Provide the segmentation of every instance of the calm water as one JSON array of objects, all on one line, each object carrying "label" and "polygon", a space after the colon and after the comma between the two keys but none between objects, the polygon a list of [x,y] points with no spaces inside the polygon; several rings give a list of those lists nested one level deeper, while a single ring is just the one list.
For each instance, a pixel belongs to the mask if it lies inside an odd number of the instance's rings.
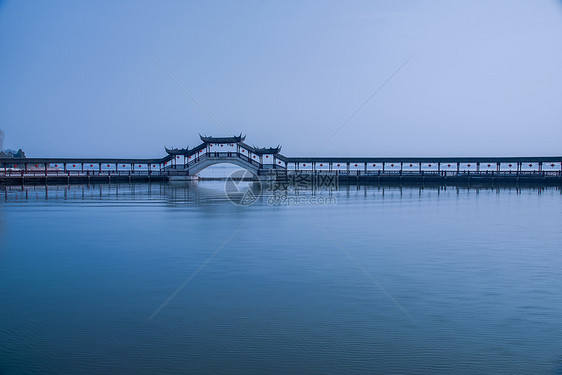
[{"label": "calm water", "polygon": [[[314,195],[330,198],[322,204],[270,205],[265,197],[247,208],[234,205],[225,198],[221,182],[203,182],[196,185],[139,185],[8,188],[0,198],[0,374],[178,373],[225,374],[298,374],[449,373],[562,374],[562,196],[559,189],[462,189],[350,187]],[[311,203],[312,192],[300,191],[301,203]]]}]

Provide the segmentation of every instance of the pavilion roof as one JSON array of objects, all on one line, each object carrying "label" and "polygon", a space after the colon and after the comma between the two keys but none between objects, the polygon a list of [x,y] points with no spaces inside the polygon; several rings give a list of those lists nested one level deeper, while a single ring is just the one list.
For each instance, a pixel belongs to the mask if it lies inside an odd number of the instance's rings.
[{"label": "pavilion roof", "polygon": [[189,147],[184,148],[182,149],[178,148],[174,148],[168,149],[166,146],[165,148],[166,152],[170,155],[187,155],[189,151]]},{"label": "pavilion roof", "polygon": [[259,148],[254,146],[251,151],[258,155],[263,154],[277,154],[280,152],[281,148],[281,146],[265,148]]},{"label": "pavilion roof", "polygon": [[237,143],[242,142],[246,139],[244,135],[243,137],[241,133],[239,136],[227,137],[220,137],[204,136],[200,135],[201,140],[206,143]]}]

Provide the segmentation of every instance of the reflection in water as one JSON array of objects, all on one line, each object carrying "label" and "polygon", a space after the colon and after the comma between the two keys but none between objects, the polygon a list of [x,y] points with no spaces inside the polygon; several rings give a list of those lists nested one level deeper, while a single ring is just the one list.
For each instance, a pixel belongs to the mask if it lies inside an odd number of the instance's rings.
[{"label": "reflection in water", "polygon": [[[131,201],[147,203],[154,202],[209,204],[228,201],[224,181],[207,181],[203,182],[170,183],[166,184],[110,184],[88,185],[58,185],[44,186],[40,185],[20,186],[2,186],[4,201],[16,201],[32,199],[57,200],[108,201]],[[490,192],[516,194],[541,194],[546,191],[550,191],[562,193],[561,187],[528,186],[518,187],[462,187],[440,186],[407,186],[345,185],[331,188],[317,189],[292,187],[270,191],[264,183],[260,186],[255,182],[246,183],[248,189],[258,192],[262,195],[262,204],[269,197],[273,195],[282,195],[291,197],[315,195],[351,198],[373,196],[385,197],[389,195],[412,198],[414,195],[418,197],[455,193],[467,195],[478,194],[482,191]]]},{"label": "reflection in water", "polygon": [[562,321],[561,192],[559,188],[503,188],[340,186],[336,189],[290,189],[281,193],[291,204],[270,204],[275,192],[268,192],[247,208],[230,203],[224,191],[224,181],[209,181],[190,184],[144,184],[1,187],[0,212],[0,373],[130,373],[139,374],[172,373],[224,374],[301,373],[309,374],[434,373],[555,373],[562,358]]}]

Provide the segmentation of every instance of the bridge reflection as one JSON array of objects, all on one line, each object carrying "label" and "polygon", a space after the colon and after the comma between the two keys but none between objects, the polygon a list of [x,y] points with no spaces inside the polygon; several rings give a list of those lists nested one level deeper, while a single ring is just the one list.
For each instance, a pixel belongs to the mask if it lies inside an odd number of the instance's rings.
[{"label": "bridge reflection", "polygon": [[[75,185],[50,185],[20,186],[4,185],[0,190],[4,202],[16,203],[34,200],[43,201],[63,201],[96,204],[102,203],[143,204],[186,204],[205,205],[222,204],[230,200],[227,195],[224,188],[224,182],[212,181],[210,182],[171,183],[150,183]],[[343,185],[328,189],[319,189],[299,187],[292,187],[279,191],[263,190],[256,204],[261,205],[268,203],[268,198],[276,194],[281,194],[289,197],[308,196],[316,196],[335,197],[339,200],[354,197],[379,196],[377,197],[431,196],[454,192],[456,194],[477,194],[482,191],[493,191],[499,194],[542,194],[546,192],[562,194],[562,188],[558,186],[547,187],[534,185],[512,186],[460,186],[420,185],[411,184],[402,186],[396,185]]]}]

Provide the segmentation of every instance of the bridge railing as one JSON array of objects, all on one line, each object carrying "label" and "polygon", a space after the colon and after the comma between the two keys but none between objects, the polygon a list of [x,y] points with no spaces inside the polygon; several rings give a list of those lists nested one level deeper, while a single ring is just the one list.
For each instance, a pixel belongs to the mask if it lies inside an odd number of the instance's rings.
[{"label": "bridge railing", "polygon": [[220,159],[237,158],[249,163],[258,168],[262,165],[258,161],[251,158],[243,153],[234,151],[230,152],[216,152],[210,151],[201,154],[196,157],[188,162],[188,166],[192,166],[201,161],[212,158],[213,159]]},{"label": "bridge railing", "polygon": [[443,177],[464,176],[468,176],[493,177],[498,176],[507,177],[511,176],[515,177],[519,176],[552,177],[557,177],[562,176],[562,171],[477,171],[419,171],[412,171],[388,170],[384,171],[380,170],[373,171],[373,170],[349,170],[324,170],[300,169],[298,170],[287,170],[287,175],[306,174],[337,175],[348,176],[439,176]]},{"label": "bridge railing", "polygon": [[[291,170],[279,169],[282,173],[286,173],[290,175],[299,174],[312,174],[331,175],[354,176],[432,176],[451,177],[455,176],[504,177],[516,177],[520,176],[529,177],[562,177],[562,171],[457,171],[411,171],[387,170],[383,172],[382,170],[349,170],[315,170],[309,169]],[[172,168],[175,166],[170,166],[165,169],[143,170],[129,170],[125,171],[113,170],[87,170],[83,171],[79,170],[26,170],[6,170],[0,169],[0,176],[11,177],[36,177],[47,176],[56,177],[97,176],[154,176],[177,175],[187,175],[188,170],[181,168]],[[189,166],[208,158],[208,155],[202,155],[197,159],[189,162]],[[259,162],[243,159],[260,168]],[[276,169],[278,166],[270,165],[262,170],[272,169]],[[242,157],[245,155],[238,155]]]},{"label": "bridge railing", "polygon": [[41,171],[37,170],[20,171],[6,170],[8,171],[0,170],[0,176],[13,177],[39,177],[43,176],[56,177],[78,177],[82,176],[86,177],[91,176],[151,176],[174,175],[185,175],[186,171],[160,170],[151,170],[119,171],[111,170],[93,171],[95,170],[78,171],[66,170],[68,171],[58,170],[54,171],[54,170]]}]

